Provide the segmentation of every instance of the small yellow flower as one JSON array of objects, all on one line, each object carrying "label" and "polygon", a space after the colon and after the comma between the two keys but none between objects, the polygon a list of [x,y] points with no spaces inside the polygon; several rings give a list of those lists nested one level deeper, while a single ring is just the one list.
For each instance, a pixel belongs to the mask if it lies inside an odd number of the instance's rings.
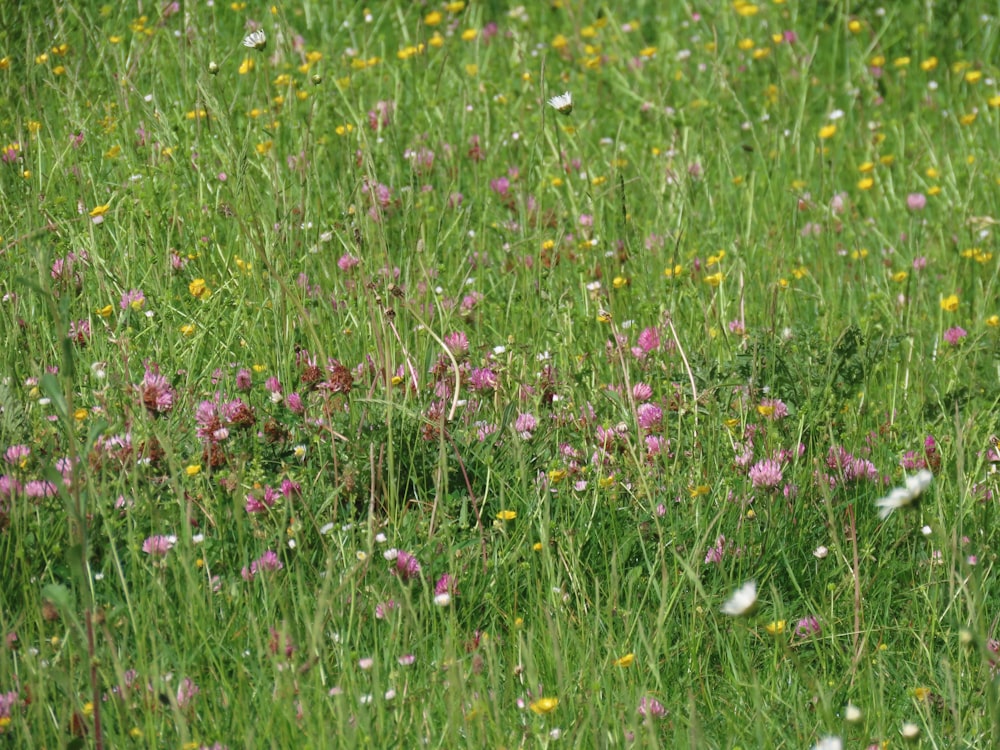
[{"label": "small yellow flower", "polygon": [[604,309],[599,309],[597,316],[597,321],[601,323],[610,323],[612,320],[612,314]]},{"label": "small yellow flower", "polygon": [[985,323],[987,326],[997,328],[995,327],[1000,327],[1000,315],[994,314],[985,319]]},{"label": "small yellow flower", "polygon": [[947,312],[954,312],[958,309],[959,303],[959,299],[957,295],[953,294],[941,299],[940,304],[941,309]]},{"label": "small yellow flower", "polygon": [[968,126],[975,122],[977,116],[977,112],[972,112],[961,116],[959,119],[960,124],[964,126]]},{"label": "small yellow flower", "polygon": [[704,281],[709,285],[713,287],[718,287],[722,282],[724,278],[724,274],[721,271],[716,273],[705,276]]},{"label": "small yellow flower", "polygon": [[496,519],[503,521],[510,521],[516,519],[517,515],[517,512],[513,510],[502,510],[496,514]]},{"label": "small yellow flower", "polygon": [[566,478],[567,474],[567,470],[558,469],[554,469],[548,472],[548,477],[551,484],[556,484],[562,481]]},{"label": "small yellow flower", "polygon": [[102,216],[106,213],[110,206],[109,202],[108,204],[99,205],[95,207],[89,212],[89,216],[93,217]]},{"label": "small yellow flower", "polygon": [[536,714],[541,715],[547,714],[553,711],[558,706],[559,700],[556,698],[550,698],[542,697],[528,705],[530,710]]},{"label": "small yellow flower", "polygon": [[629,653],[619,658],[614,660],[613,665],[618,667],[627,668],[633,665],[635,658],[634,653]]},{"label": "small yellow flower", "polygon": [[443,19],[443,14],[439,11],[433,11],[424,16],[424,22],[427,26],[431,26],[431,27],[439,25]]},{"label": "small yellow flower", "polygon": [[965,73],[965,81],[970,84],[974,84],[979,82],[982,77],[982,71],[978,70],[971,70]]},{"label": "small yellow flower", "polygon": [[616,477],[613,475],[610,476],[602,477],[598,480],[598,484],[601,489],[608,489],[614,486],[616,482]]},{"label": "small yellow flower", "polygon": [[864,174],[871,173],[874,169],[874,163],[870,161],[866,161],[858,166],[858,171]]},{"label": "small yellow flower", "polygon": [[874,179],[870,177],[867,177],[860,180],[857,184],[858,189],[864,191],[870,190],[874,184]]},{"label": "small yellow flower", "polygon": [[195,476],[201,472],[201,464],[192,464],[185,467],[185,473],[191,477]]},{"label": "small yellow flower", "polygon": [[908,271],[903,270],[893,273],[891,279],[896,283],[901,283],[905,281],[908,277]]},{"label": "small yellow flower", "polygon": [[688,492],[690,497],[695,498],[699,496],[704,495],[709,493],[711,489],[709,485],[699,485],[695,486],[688,486]]},{"label": "small yellow flower", "polygon": [[254,69],[255,65],[254,60],[248,57],[243,60],[238,69],[239,74],[244,75],[248,73]]},{"label": "small yellow flower", "polygon": [[77,421],[83,421],[87,418],[88,414],[87,409],[83,408],[79,408],[74,411],[74,419]]},{"label": "small yellow flower", "polygon": [[920,66],[923,71],[928,72],[933,71],[937,66],[939,61],[937,57],[932,56],[920,62]]},{"label": "small yellow flower", "polygon": [[542,543],[541,542],[537,542],[532,545],[532,550],[536,552],[538,552],[542,551],[543,547]]},{"label": "small yellow flower", "polygon": [[931,692],[930,688],[924,687],[917,687],[912,690],[912,694],[915,699],[919,701],[924,701],[930,696]]},{"label": "small yellow flower", "polygon": [[819,131],[819,138],[824,140],[832,137],[836,134],[837,130],[837,126],[834,124],[827,124],[822,127]]},{"label": "small yellow flower", "polygon": [[848,22],[848,30],[853,34],[859,34],[863,27],[861,22],[855,19],[853,19]]},{"label": "small yellow flower", "polygon": [[469,28],[462,32],[461,37],[462,41],[472,41],[476,39],[478,35],[478,31],[473,28]]},{"label": "small yellow flower", "polygon": [[771,636],[779,635],[784,632],[786,624],[786,620],[776,620],[765,625],[765,629]]},{"label": "small yellow flower", "polygon": [[197,327],[193,324],[185,324],[180,327],[180,332],[185,336],[191,336],[195,331]]},{"label": "small yellow flower", "polygon": [[210,296],[211,292],[203,278],[197,278],[189,283],[189,291],[191,295],[199,299],[204,299]]},{"label": "small yellow flower", "polygon": [[664,271],[664,276],[668,277],[668,278],[680,276],[683,272],[683,267],[679,264],[677,264],[671,268],[667,267]]},{"label": "small yellow flower", "polygon": [[106,158],[113,159],[117,157],[120,153],[121,149],[120,145],[114,145],[106,151],[104,155]]}]

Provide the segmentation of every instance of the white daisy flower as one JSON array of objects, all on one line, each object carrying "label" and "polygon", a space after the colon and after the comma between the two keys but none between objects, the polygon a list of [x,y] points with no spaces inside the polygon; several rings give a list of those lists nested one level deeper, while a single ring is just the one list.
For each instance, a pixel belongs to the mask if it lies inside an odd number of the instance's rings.
[{"label": "white daisy flower", "polygon": [[756,584],[753,580],[747,582],[733,593],[733,594],[723,605],[720,610],[724,614],[736,617],[742,616],[751,612],[754,608],[757,601]]},{"label": "white daisy flower", "polygon": [[571,92],[567,91],[564,94],[552,97],[548,100],[548,104],[564,115],[568,115],[572,112],[573,106]]},{"label": "white daisy flower", "polygon": [[243,46],[261,51],[265,49],[267,42],[266,35],[262,28],[252,32],[245,37],[242,42]]},{"label": "white daisy flower", "polygon": [[933,478],[933,474],[928,469],[922,469],[914,475],[907,477],[904,486],[893,489],[887,496],[876,501],[876,506],[880,508],[879,515],[881,519],[887,518],[894,510],[914,504],[929,486]]},{"label": "white daisy flower", "polygon": [[843,746],[841,738],[836,736],[827,736],[822,738],[813,746],[812,750],[842,750]]}]

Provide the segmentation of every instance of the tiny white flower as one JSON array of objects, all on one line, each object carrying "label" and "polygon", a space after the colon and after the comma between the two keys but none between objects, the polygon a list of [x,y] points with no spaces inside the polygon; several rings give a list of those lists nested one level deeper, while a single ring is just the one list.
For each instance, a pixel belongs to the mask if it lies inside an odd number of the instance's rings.
[{"label": "tiny white flower", "polygon": [[257,30],[252,32],[245,37],[242,42],[243,46],[261,51],[263,51],[267,43],[266,33],[261,29]]},{"label": "tiny white flower", "polygon": [[821,545],[814,550],[813,553],[814,556],[819,559],[823,559],[827,557],[829,553],[828,547]]},{"label": "tiny white flower", "polygon": [[907,740],[914,740],[918,738],[920,734],[920,728],[916,723],[908,722],[903,724],[900,732],[903,738]]},{"label": "tiny white flower", "polygon": [[552,97],[548,100],[548,104],[564,115],[569,115],[573,110],[572,94],[567,90],[564,94]]},{"label": "tiny white flower", "polygon": [[439,606],[444,607],[449,605],[451,601],[451,596],[448,592],[443,592],[435,596],[433,600],[435,605]]},{"label": "tiny white flower", "polygon": [[812,750],[842,750],[843,746],[841,738],[836,736],[827,736],[822,738],[814,745]]},{"label": "tiny white flower", "polygon": [[844,714],[845,720],[849,723],[856,723],[860,721],[862,717],[862,713],[860,708],[850,703],[845,707]]},{"label": "tiny white flower", "polygon": [[907,477],[904,486],[893,489],[887,496],[876,501],[876,506],[880,508],[879,517],[884,520],[896,509],[905,507],[913,504],[929,486],[933,478],[933,474],[928,469],[922,469],[914,475]]},{"label": "tiny white flower", "polygon": [[335,525],[332,523],[327,523],[320,528],[319,533],[324,536],[328,534],[333,530]]},{"label": "tiny white flower", "polygon": [[720,610],[724,614],[736,617],[742,616],[751,612],[755,606],[757,601],[756,582],[751,580],[735,591],[731,597],[724,603]]}]

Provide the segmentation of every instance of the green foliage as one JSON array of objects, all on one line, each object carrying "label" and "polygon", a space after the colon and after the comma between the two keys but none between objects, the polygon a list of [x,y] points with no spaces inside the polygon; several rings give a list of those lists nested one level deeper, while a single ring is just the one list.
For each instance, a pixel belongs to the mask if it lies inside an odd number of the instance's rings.
[{"label": "green foliage", "polygon": [[[908,721],[934,746],[981,747],[1000,732],[996,640],[997,375],[1000,327],[994,234],[997,222],[998,20],[989,4],[763,3],[547,3],[303,3],[171,3],[147,7],[54,3],[0,4],[0,436],[0,737],[16,746],[466,746],[813,747],[827,734],[858,746],[893,741]],[[874,503],[927,468],[934,478],[921,499],[881,520]],[[728,596],[752,579],[757,609],[735,618],[720,611]],[[566,116],[544,102],[568,89],[574,104]],[[240,43],[256,27],[267,32],[263,51]]]}]

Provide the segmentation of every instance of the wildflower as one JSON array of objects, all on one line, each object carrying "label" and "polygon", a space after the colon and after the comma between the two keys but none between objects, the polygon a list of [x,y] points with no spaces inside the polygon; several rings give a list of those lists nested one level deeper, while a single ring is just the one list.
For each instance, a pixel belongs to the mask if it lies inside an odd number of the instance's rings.
[{"label": "wildflower", "polygon": [[274,551],[268,550],[259,558],[251,563],[250,568],[244,567],[240,573],[245,580],[250,581],[254,580],[257,574],[261,572],[270,572],[280,570],[284,567],[277,555]]},{"label": "wildflower", "polygon": [[660,718],[666,715],[667,711],[663,705],[657,700],[648,696],[644,696],[640,701],[637,707],[637,713],[643,718],[651,717]]},{"label": "wildflower", "polygon": [[444,595],[448,595],[449,599],[453,596],[457,596],[459,592],[456,579],[450,574],[445,573],[439,578],[435,585],[435,600],[437,604],[437,597]]},{"label": "wildflower", "polygon": [[168,552],[176,543],[177,537],[173,535],[168,536],[164,535],[154,535],[145,539],[142,546],[143,552],[152,556],[160,558],[165,557]]},{"label": "wildflower", "polygon": [[120,309],[125,310],[130,308],[137,311],[142,309],[145,303],[144,293],[138,289],[132,289],[122,295],[120,302]]},{"label": "wildflower", "polygon": [[799,620],[795,627],[795,636],[803,638],[818,634],[821,629],[818,619],[811,615]]},{"label": "wildflower", "polygon": [[926,206],[927,200],[926,196],[921,193],[912,193],[907,196],[906,204],[907,202],[907,207],[910,211],[914,212],[923,210]]},{"label": "wildflower", "polygon": [[567,91],[561,95],[555,96],[548,100],[548,104],[564,115],[569,115],[572,111],[573,105],[571,92]]},{"label": "wildflower", "polygon": [[901,736],[906,740],[911,741],[919,738],[920,732],[920,727],[916,724],[911,722],[907,722],[902,725],[900,732]]},{"label": "wildflower", "polygon": [[550,713],[558,706],[559,700],[556,698],[550,698],[542,697],[528,705],[530,710],[538,715],[542,715]]},{"label": "wildflower", "polygon": [[757,601],[756,582],[752,580],[747,582],[733,593],[731,597],[726,601],[720,609],[722,613],[730,616],[737,617],[749,614],[755,608]]},{"label": "wildflower", "polygon": [[862,717],[861,709],[854,705],[849,703],[844,710],[844,719],[849,723],[856,723],[860,721]]},{"label": "wildflower", "polygon": [[786,620],[776,620],[765,625],[765,629],[770,635],[774,636],[782,634],[785,630],[786,624]]},{"label": "wildflower", "polygon": [[517,512],[513,510],[502,510],[497,513],[496,518],[501,521],[510,521],[516,519],[517,515]]},{"label": "wildflower", "polygon": [[392,572],[398,575],[405,582],[419,577],[421,569],[420,563],[415,556],[405,551],[399,550],[395,556],[395,565]]},{"label": "wildflower", "polygon": [[537,426],[537,420],[531,413],[520,413],[516,419],[514,425],[515,432],[524,440],[530,440]]},{"label": "wildflower", "polygon": [[613,664],[618,667],[627,668],[633,665],[635,658],[634,653],[629,653],[619,658],[614,660]]},{"label": "wildflower", "polygon": [[953,294],[941,299],[940,304],[941,309],[947,312],[954,312],[958,309],[959,303],[959,299],[957,295]]},{"label": "wildflower", "polygon": [[172,408],[174,401],[174,391],[165,377],[159,373],[158,366],[154,364],[151,368],[147,364],[142,382],[138,387],[142,402],[149,413],[153,415],[166,413]]},{"label": "wildflower", "polygon": [[943,335],[945,342],[952,346],[957,346],[961,341],[961,340],[967,336],[967,331],[958,325],[945,331]]},{"label": "wildflower", "polygon": [[906,478],[904,486],[893,489],[887,496],[876,501],[876,506],[880,508],[879,517],[885,520],[895,509],[906,507],[914,504],[929,486],[933,478],[933,474],[928,469],[924,469]]},{"label": "wildflower", "polygon": [[242,42],[243,46],[249,48],[261,51],[265,49],[267,42],[266,33],[261,29],[257,29],[246,36]]},{"label": "wildflower", "polygon": [[826,736],[821,738],[813,747],[812,750],[842,750],[843,745],[841,738],[836,736]]},{"label": "wildflower", "polygon": [[757,488],[772,489],[778,486],[782,480],[782,468],[780,463],[772,459],[765,459],[755,464],[749,471],[749,477],[753,487]]}]

